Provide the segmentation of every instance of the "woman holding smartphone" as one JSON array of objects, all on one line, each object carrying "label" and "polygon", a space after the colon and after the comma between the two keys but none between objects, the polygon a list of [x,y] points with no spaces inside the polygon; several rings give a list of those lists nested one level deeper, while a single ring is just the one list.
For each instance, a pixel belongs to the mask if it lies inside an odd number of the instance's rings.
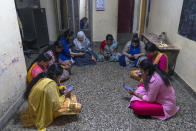
[{"label": "woman holding smartphone", "polygon": [[133,109],[134,113],[138,115],[149,116],[163,120],[165,120],[175,115],[179,109],[179,108],[176,104],[176,99],[175,92],[172,86],[170,81],[165,72],[160,69],[157,65],[153,65],[152,61],[145,59],[139,65],[142,76],[144,82],[144,86],[139,86],[136,91],[131,91],[130,89],[129,93],[134,96],[131,98],[129,107]]},{"label": "woman holding smartphone", "polygon": [[56,64],[51,65],[46,72],[41,73],[34,79],[32,81],[28,86],[24,95],[25,99],[29,100],[28,101],[28,105],[27,108],[22,111],[21,114],[21,120],[24,126],[27,127],[36,126],[38,130],[46,130],[46,126],[47,128],[53,121],[56,117],[64,115],[68,115],[79,114],[81,110],[82,105],[78,102],[75,95],[71,94],[71,90],[67,91],[62,94],[61,95],[60,90],[57,84],[57,83],[60,79],[63,72],[63,69],[60,64]]}]

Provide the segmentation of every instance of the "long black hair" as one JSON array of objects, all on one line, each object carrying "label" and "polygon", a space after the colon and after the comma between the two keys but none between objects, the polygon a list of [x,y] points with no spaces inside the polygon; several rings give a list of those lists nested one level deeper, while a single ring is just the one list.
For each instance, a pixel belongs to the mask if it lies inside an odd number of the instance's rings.
[{"label": "long black hair", "polygon": [[112,35],[110,34],[109,33],[106,37],[106,40],[109,40],[113,41],[114,39]]},{"label": "long black hair", "polygon": [[132,43],[138,43],[139,45],[140,41],[138,37],[133,37],[132,39]]},{"label": "long black hair", "polygon": [[88,19],[87,17],[84,17],[79,21],[82,22],[82,26],[84,26],[85,23],[87,23]]},{"label": "long black hair", "polygon": [[56,47],[62,49],[64,49],[64,45],[62,41],[56,41],[52,47],[51,48],[52,51],[55,58],[55,62],[57,62],[58,64],[59,56],[60,53],[56,51]]},{"label": "long black hair", "polygon": [[61,76],[63,72],[63,69],[60,64],[54,63],[56,64],[51,65],[47,70],[46,72],[41,73],[31,81],[29,85],[28,85],[24,94],[24,98],[27,99],[28,99],[28,97],[32,88],[40,79],[45,78],[49,78],[53,80],[55,80],[55,76]]},{"label": "long black hair", "polygon": [[159,48],[154,44],[150,42],[148,42],[145,47],[146,52],[152,52],[157,51],[161,52]]},{"label": "long black hair", "polygon": [[137,48],[140,47],[140,41],[138,37],[139,36],[133,35],[132,41],[132,45],[133,47],[133,43],[137,43],[137,46],[133,48]]},{"label": "long black hair", "polygon": [[58,41],[62,41],[60,40],[64,39],[68,42],[66,43],[70,43],[70,42],[68,38],[74,35],[74,32],[70,29],[68,29],[60,35],[59,36],[57,40]]},{"label": "long black hair", "polygon": [[33,61],[28,69],[28,71],[35,62],[39,62],[44,61],[45,62],[49,62],[52,58],[49,54],[45,53],[40,54],[34,61]]},{"label": "long black hair", "polygon": [[145,59],[139,64],[139,68],[145,71],[146,73],[146,71],[148,72],[146,81],[144,81],[145,88],[146,87],[147,87],[154,73],[157,72],[160,76],[164,82],[164,83],[166,86],[170,86],[171,84],[169,78],[167,74],[161,70],[157,64],[153,65],[155,64],[151,63],[153,62],[147,59]]},{"label": "long black hair", "polygon": [[51,45],[46,49],[42,52],[46,53],[45,52],[47,53],[48,51],[52,51],[53,54],[55,58],[55,62],[58,63],[59,56],[59,52],[56,51],[56,47],[62,49],[64,49],[64,43],[62,41],[58,40],[56,41],[55,42],[55,43]]}]

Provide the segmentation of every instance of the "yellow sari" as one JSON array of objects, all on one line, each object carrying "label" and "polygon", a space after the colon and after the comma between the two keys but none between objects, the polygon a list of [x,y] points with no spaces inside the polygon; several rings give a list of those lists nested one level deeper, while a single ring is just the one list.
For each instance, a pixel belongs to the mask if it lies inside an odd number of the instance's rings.
[{"label": "yellow sari", "polygon": [[[168,60],[167,55],[163,53],[159,53],[156,57],[154,61],[152,62],[155,64],[159,64],[160,58],[164,55],[167,59],[166,67],[165,72],[168,73]],[[138,81],[142,82],[143,81],[141,77],[141,75],[140,77],[137,73],[141,72],[139,71],[141,70],[135,70],[130,72],[130,76]]]},{"label": "yellow sari", "polygon": [[61,97],[56,82],[48,78],[43,78],[38,81],[33,87],[28,98],[28,107],[21,112],[21,120],[25,127],[27,127],[36,126],[38,130],[46,130],[46,126],[47,127],[52,123],[55,118],[62,115],[75,114],[79,114],[81,109],[81,104],[77,102],[76,96],[74,95],[70,95],[70,97],[65,97],[63,94]]}]

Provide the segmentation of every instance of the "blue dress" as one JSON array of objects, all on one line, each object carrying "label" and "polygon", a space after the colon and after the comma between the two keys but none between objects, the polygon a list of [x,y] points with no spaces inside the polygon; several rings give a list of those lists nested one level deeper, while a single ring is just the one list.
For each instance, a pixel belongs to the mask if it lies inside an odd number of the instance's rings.
[{"label": "blue dress", "polygon": [[[118,48],[118,44],[117,41],[113,41],[112,45],[110,45],[106,44],[104,48],[104,54],[106,55],[111,54],[113,55],[109,57],[109,61],[111,62],[115,62],[119,61],[119,59],[121,55],[121,53],[117,52],[114,54],[114,53],[117,49]],[[103,54],[99,54],[98,56],[98,60],[99,62],[103,62],[105,59]]]},{"label": "blue dress", "polygon": [[[139,45],[136,47],[134,47],[131,43],[130,45],[130,49],[128,53],[129,55],[130,53],[133,57],[135,54],[139,54],[140,52],[140,46]],[[126,60],[126,56],[124,55],[123,54],[120,58],[120,65],[122,66],[126,66],[127,65]],[[133,58],[129,58],[131,62],[132,60],[134,62],[134,66],[136,66],[138,61],[138,59]]]},{"label": "blue dress", "polygon": [[63,49],[62,53],[59,54],[59,59],[60,57],[61,61],[64,61],[71,60],[71,55],[69,50],[69,46],[66,40],[65,39],[61,39],[61,41],[64,45],[64,49]]},{"label": "blue dress", "polygon": [[[131,54],[133,56],[140,53],[140,46],[134,47],[134,45],[133,47],[131,43],[130,48],[129,54]],[[135,67],[138,61],[138,59],[133,58],[130,60],[134,61],[134,62]]]}]

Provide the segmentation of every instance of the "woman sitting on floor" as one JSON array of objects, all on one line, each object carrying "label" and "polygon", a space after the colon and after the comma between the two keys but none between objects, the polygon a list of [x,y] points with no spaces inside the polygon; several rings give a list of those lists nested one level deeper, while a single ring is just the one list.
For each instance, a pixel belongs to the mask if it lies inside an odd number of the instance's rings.
[{"label": "woman sitting on floor", "polygon": [[54,45],[52,45],[52,48],[51,46],[49,50],[48,48],[47,54],[49,54],[52,58],[49,63],[49,66],[55,63],[59,63],[62,62],[61,65],[63,68],[63,74],[61,75],[60,82],[62,82],[69,79],[70,77],[69,73],[70,69],[70,67],[71,65],[66,64],[60,60],[59,55],[63,50],[64,48],[64,43],[63,45],[62,41],[56,41]]},{"label": "woman sitting on floor", "polygon": [[80,29],[88,29],[88,18],[87,17],[83,17],[80,21]]},{"label": "woman sitting on floor", "polygon": [[73,42],[74,42],[74,46],[71,51],[73,52],[72,55],[74,58],[75,64],[79,66],[91,65],[95,65],[96,63],[97,55],[93,52],[90,41],[89,40],[85,35],[83,31],[80,31],[79,33],[78,31],[77,38],[75,38]]},{"label": "woman sitting on floor", "polygon": [[141,44],[140,46],[140,41],[137,35],[135,34],[133,37],[132,41],[128,42],[124,48],[123,50],[123,54],[120,59],[120,65],[125,67],[125,66],[129,65],[130,66],[136,66],[140,57],[141,56],[145,55],[144,51],[141,49],[143,49]]},{"label": "woman sitting on floor", "polygon": [[60,64],[53,64],[48,68],[47,72],[44,72],[40,74],[31,82],[26,90],[25,95],[25,99],[28,99],[28,107],[21,112],[21,120],[24,126],[27,127],[36,126],[38,130],[46,130],[45,128],[49,126],[57,116],[68,115],[79,114],[81,110],[81,104],[77,102],[76,96],[71,94],[71,91],[66,92],[66,93],[61,95],[59,92],[59,87],[57,86],[57,82],[58,82],[61,75],[62,75],[63,69]]},{"label": "woman sitting on floor", "polygon": [[147,53],[147,58],[153,62],[153,63],[158,65],[161,70],[167,73],[168,73],[168,59],[166,54],[162,53],[161,52],[158,47],[154,44],[152,43],[148,43],[145,48],[145,49]]},{"label": "woman sitting on floor", "polygon": [[33,63],[30,67],[29,71],[28,69],[27,78],[27,82],[30,83],[35,77],[41,73],[46,71],[47,70],[47,66],[48,66],[50,61],[52,58],[51,56],[46,53],[44,53],[39,56],[38,57]]},{"label": "woman sitting on floor", "polygon": [[64,44],[64,48],[63,50],[59,55],[60,61],[65,63],[65,64],[69,63],[70,65],[71,60],[73,63],[72,57],[71,59],[71,55],[72,55],[70,50],[71,46],[71,41],[73,40],[74,36],[74,32],[71,30],[69,29],[62,34],[64,35],[59,36],[58,41],[60,41]]},{"label": "woman sitting on floor", "polygon": [[[147,53],[147,58],[153,62],[153,63],[158,65],[161,70],[167,73],[168,73],[168,59],[166,55],[166,54],[160,52],[160,51],[156,45],[152,43],[147,43],[145,49]],[[142,76],[138,75],[139,70],[135,70],[130,72],[131,77],[132,77],[137,80],[140,81],[141,81],[141,77]]]},{"label": "woman sitting on floor", "polygon": [[117,41],[114,40],[112,35],[110,34],[109,33],[106,37],[106,40],[103,41],[100,46],[100,54],[98,56],[98,61],[104,61],[105,59],[111,61],[109,62],[114,62],[119,61],[119,59],[121,55],[118,51],[117,53],[118,44]]},{"label": "woman sitting on floor", "polygon": [[129,91],[130,94],[135,95],[131,98],[129,107],[133,109],[134,113],[138,115],[149,116],[150,116],[164,120],[169,118],[176,114],[179,109],[180,108],[176,106],[176,99],[175,92],[165,72],[162,71],[157,65],[153,65],[152,61],[145,59],[140,63],[139,67],[141,71],[143,80],[144,80],[144,86],[139,86],[136,91]]}]

